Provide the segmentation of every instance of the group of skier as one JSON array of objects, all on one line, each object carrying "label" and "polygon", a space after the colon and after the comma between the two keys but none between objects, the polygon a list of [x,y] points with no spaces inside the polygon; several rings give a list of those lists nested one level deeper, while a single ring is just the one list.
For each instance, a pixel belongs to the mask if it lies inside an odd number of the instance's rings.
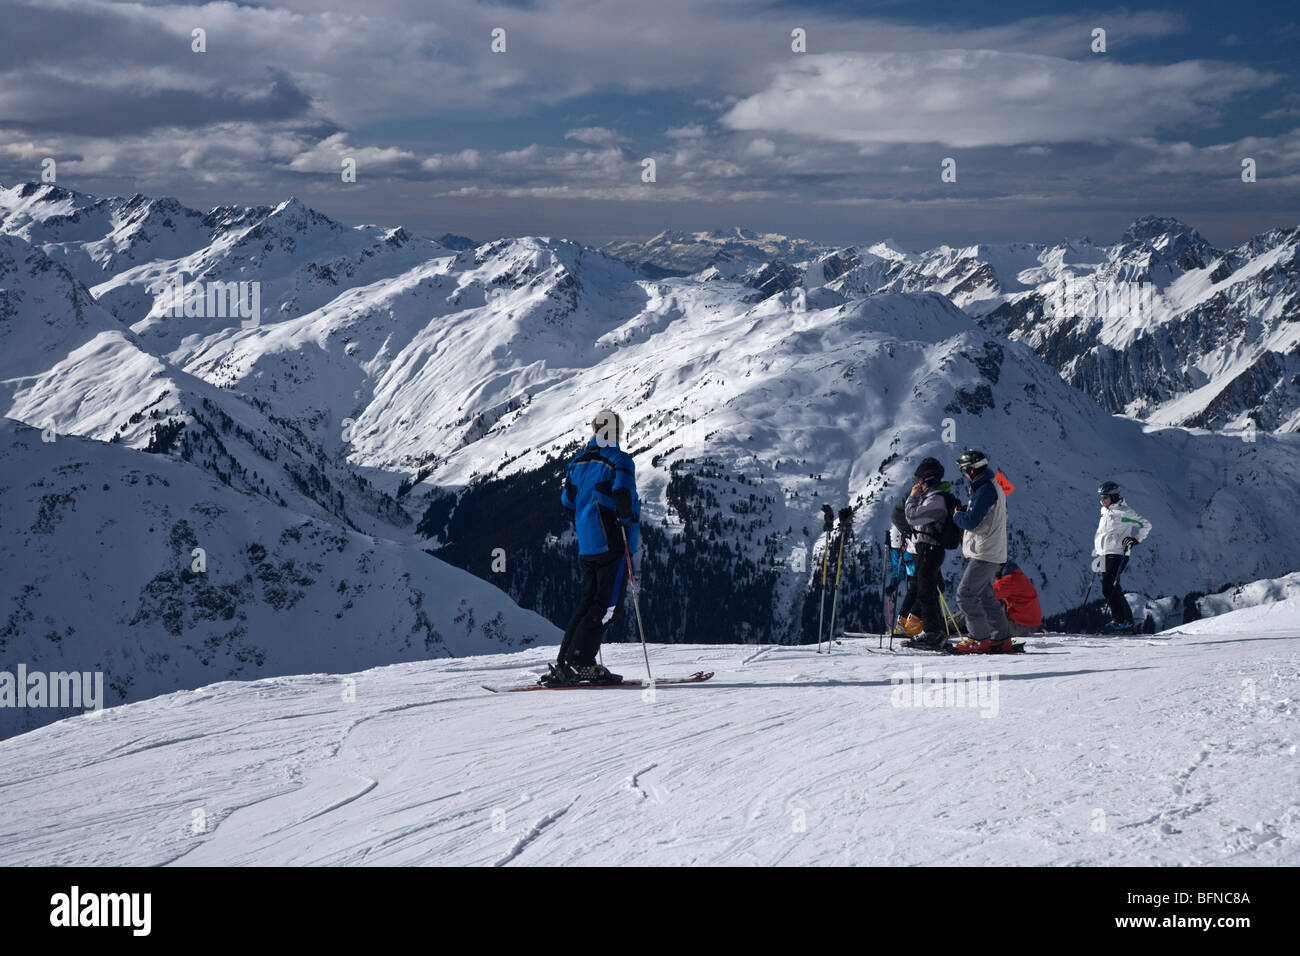
[{"label": "group of skier", "polygon": [[[913,483],[891,512],[894,578],[910,582],[893,629],[910,647],[944,649],[952,630],[965,629],[969,638],[955,647],[966,653],[1006,653],[1015,650],[1012,639],[1042,628],[1042,616],[1037,594],[1027,576],[1007,556],[1007,494],[1001,474],[994,472],[984,451],[968,448],[955,460],[969,491],[965,505],[954,493],[942,463],[933,457],[924,458],[913,473]],[[605,408],[591,421],[592,437],[567,467],[560,503],[573,512],[584,590],[564,634],[557,660],[541,683],[617,683],[622,680],[597,661],[602,638],[620,608],[638,544],[641,503],[637,494],[634,461],[620,446],[624,423],[614,411]],[[1151,525],[1125,503],[1117,484],[1109,480],[1100,486],[1101,518],[1093,546],[1102,576],[1102,591],[1113,616],[1107,632],[1133,630],[1133,616],[1119,581],[1133,546],[1147,538]],[[955,594],[959,612],[951,612],[941,590],[940,575],[946,551],[958,548],[968,560]]]},{"label": "group of skier", "polygon": [[947,611],[940,587],[940,573],[946,551],[959,547],[968,561],[955,595],[970,639],[957,647],[964,652],[995,653],[1012,651],[1013,630],[993,585],[1004,576],[1008,559],[1006,494],[991,468],[986,453],[968,448],[955,461],[969,487],[969,500],[964,506],[954,494],[942,463],[932,457],[924,459],[913,474],[914,483],[890,516],[904,548],[915,555],[913,584],[895,629],[909,638],[903,643],[917,648],[938,650],[945,647],[952,628],[945,621]]},{"label": "group of skier", "polygon": [[[970,638],[955,647],[959,652],[996,653],[1014,650],[1012,640],[1042,629],[1041,607],[1033,584],[1020,568],[1008,559],[1006,494],[1001,476],[991,471],[986,453],[968,448],[956,461],[969,485],[969,502],[963,506],[944,477],[943,464],[933,457],[924,458],[913,474],[914,483],[892,510],[891,566],[894,583],[886,592],[895,597],[900,580],[910,583],[899,609],[892,633],[906,638],[904,645],[925,649],[942,649],[954,631],[966,631]],[[1134,630],[1133,616],[1119,579],[1133,547],[1148,537],[1151,524],[1125,503],[1117,483],[1107,480],[1098,489],[1102,513],[1093,546],[1102,576],[1102,592],[1109,605],[1112,620],[1103,628],[1108,634]],[[969,560],[955,594],[960,611],[950,613],[939,585],[944,553],[959,546]]]}]

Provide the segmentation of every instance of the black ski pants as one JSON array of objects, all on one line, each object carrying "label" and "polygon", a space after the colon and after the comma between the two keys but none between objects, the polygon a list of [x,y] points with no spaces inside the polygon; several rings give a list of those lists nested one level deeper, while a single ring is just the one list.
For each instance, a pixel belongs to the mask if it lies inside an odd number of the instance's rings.
[{"label": "black ski pants", "polygon": [[556,661],[573,666],[587,666],[595,664],[604,632],[613,621],[621,605],[627,576],[626,560],[623,553],[611,551],[598,555],[580,556],[583,579],[583,590],[578,604],[565,632]]},{"label": "black ski pants", "polygon": [[944,632],[943,618],[939,600],[939,578],[945,552],[942,547],[923,542],[917,542],[916,549],[915,578],[914,582],[915,598],[913,612],[921,618],[925,632],[931,634]]},{"label": "black ski pants", "polygon": [[[913,567],[913,574],[904,578],[907,586],[905,596],[898,609],[897,618],[904,619],[914,612],[917,595],[917,588],[915,566],[914,562]],[[894,622],[888,622],[891,626]]]},{"label": "black ski pants", "polygon": [[1120,576],[1128,562],[1128,556],[1120,554],[1105,554],[1105,564],[1101,584],[1102,594],[1109,604],[1113,622],[1132,624],[1134,620],[1133,615],[1120,582]]}]

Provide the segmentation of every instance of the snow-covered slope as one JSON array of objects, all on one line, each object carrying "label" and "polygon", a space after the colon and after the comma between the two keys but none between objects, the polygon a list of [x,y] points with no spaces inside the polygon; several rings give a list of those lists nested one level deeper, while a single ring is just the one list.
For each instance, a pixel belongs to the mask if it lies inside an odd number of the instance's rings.
[{"label": "snow-covered slope", "polygon": [[78,435],[151,451],[171,452],[197,464],[226,484],[308,513],[329,515],[353,528],[384,533],[410,524],[410,518],[388,493],[376,491],[367,479],[325,453],[340,443],[338,426],[306,415],[301,421],[278,414],[277,403],[251,400],[179,369],[166,358],[148,351],[141,339],[100,306],[74,276],[36,248],[15,237],[0,237],[0,392],[3,415],[63,434]]},{"label": "snow-covered slope", "polygon": [[1288,601],[1300,597],[1300,571],[1278,578],[1255,581],[1215,594],[1206,595],[1196,600],[1197,611],[1203,617],[1222,615],[1238,610]]},{"label": "snow-covered slope", "polygon": [[23,239],[8,235],[0,235],[0,383],[33,376],[50,369],[67,355],[103,333],[124,331],[120,325],[70,272]]},{"label": "snow-covered slope", "polygon": [[[1290,595],[1280,599],[1245,605],[1236,609],[1171,628],[1158,635],[1171,637],[1185,635],[1202,637],[1212,635],[1234,635],[1246,641],[1255,636],[1278,638],[1288,642],[1300,629],[1300,596]],[[1294,652],[1290,656],[1292,666],[1290,677],[1296,679]]]},{"label": "snow-covered slope", "polygon": [[[478,685],[527,679],[546,658],[544,651],[395,665],[346,677],[322,674],[213,685],[62,722],[0,743],[0,857],[11,865],[293,865],[306,864],[429,865],[1295,865],[1300,862],[1300,803],[1295,780],[1300,605],[1294,601],[1201,621],[1177,635],[1121,639],[1049,637],[1030,642],[1035,655],[950,659],[882,656],[848,640],[829,657],[798,647],[653,646],[651,660],[663,676],[710,666],[719,672],[710,684],[658,688],[652,700],[625,689],[492,695]],[[632,675],[642,667],[639,647],[613,647],[606,661]],[[983,692],[963,683],[964,706],[935,706],[958,687],[949,675],[980,679]]]},{"label": "snow-covered slope", "polygon": [[[0,670],[14,674],[20,662],[30,671],[102,671],[109,705],[224,679],[353,669],[385,663],[481,653],[559,640],[557,629],[535,614],[517,608],[500,590],[405,543],[364,535],[317,514],[300,514],[253,494],[242,494],[187,463],[114,445],[61,436],[46,442],[39,431],[0,419],[0,650]],[[59,713],[47,709],[0,707],[0,738],[58,718]],[[204,551],[206,570],[195,571],[196,547]]]},{"label": "snow-covered slope", "polygon": [[92,287],[94,296],[150,343],[150,349],[162,353],[214,334],[227,334],[242,327],[240,317],[205,316],[200,319],[174,317],[174,295],[162,292],[178,281],[184,282],[186,300],[202,296],[198,282],[257,282],[260,303],[259,324],[293,318],[331,301],[347,289],[400,273],[434,257],[454,254],[430,239],[412,236],[402,229],[383,229],[373,226],[349,228],[291,198],[269,210],[237,210],[209,215],[220,220],[215,239],[192,254],[174,259],[157,259],[124,271]]}]

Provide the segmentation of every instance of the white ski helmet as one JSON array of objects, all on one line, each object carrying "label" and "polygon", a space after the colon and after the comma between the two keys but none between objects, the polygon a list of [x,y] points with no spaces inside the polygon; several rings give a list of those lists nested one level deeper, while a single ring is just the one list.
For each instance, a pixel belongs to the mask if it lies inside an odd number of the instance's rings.
[{"label": "white ski helmet", "polygon": [[619,415],[609,408],[599,411],[591,423],[598,445],[605,446],[611,445],[618,446],[623,436],[623,424]]}]

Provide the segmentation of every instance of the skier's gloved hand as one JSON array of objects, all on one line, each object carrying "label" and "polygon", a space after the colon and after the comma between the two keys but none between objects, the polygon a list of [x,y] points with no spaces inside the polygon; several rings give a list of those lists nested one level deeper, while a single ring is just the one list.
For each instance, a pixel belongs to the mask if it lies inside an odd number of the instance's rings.
[{"label": "skier's gloved hand", "polygon": [[1138,539],[1128,536],[1123,539],[1122,545],[1126,552],[1130,550],[1138,543]]},{"label": "skier's gloved hand", "polygon": [[884,593],[889,596],[895,596],[898,589],[898,582],[894,581],[884,589]]},{"label": "skier's gloved hand", "polygon": [[630,491],[625,488],[614,489],[613,495],[617,519],[621,525],[629,525],[637,522],[633,509],[632,496]]}]

